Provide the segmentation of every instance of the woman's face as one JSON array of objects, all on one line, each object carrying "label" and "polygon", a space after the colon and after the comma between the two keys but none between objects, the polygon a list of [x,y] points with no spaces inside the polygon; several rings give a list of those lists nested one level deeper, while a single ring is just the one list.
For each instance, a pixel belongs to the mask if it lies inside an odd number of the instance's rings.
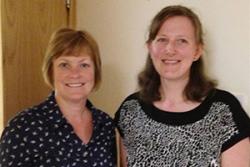
[{"label": "woman's face", "polygon": [[156,70],[160,74],[161,79],[170,81],[177,80],[188,80],[191,66],[194,61],[198,60],[202,52],[202,46],[196,43],[195,30],[191,22],[187,17],[181,16],[176,16],[169,18],[164,22],[159,31],[155,39],[151,42],[148,45],[149,52],[151,56],[152,61]]},{"label": "woman's face", "polygon": [[53,70],[54,84],[55,94],[57,98],[60,98],[69,101],[76,101],[86,100],[88,96],[91,92],[93,88],[95,83],[95,79],[94,64],[90,56],[90,55],[85,52],[80,52],[79,55],[63,55],[59,57],[53,61]]}]

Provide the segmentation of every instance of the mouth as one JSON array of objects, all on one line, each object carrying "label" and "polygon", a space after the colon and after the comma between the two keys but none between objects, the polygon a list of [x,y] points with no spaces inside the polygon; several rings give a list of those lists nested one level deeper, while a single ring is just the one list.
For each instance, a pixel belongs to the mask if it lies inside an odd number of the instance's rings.
[{"label": "mouth", "polygon": [[84,83],[69,83],[65,85],[69,87],[72,88],[76,88],[84,86]]},{"label": "mouth", "polygon": [[180,62],[180,60],[170,60],[164,59],[161,61],[165,64],[174,65]]}]

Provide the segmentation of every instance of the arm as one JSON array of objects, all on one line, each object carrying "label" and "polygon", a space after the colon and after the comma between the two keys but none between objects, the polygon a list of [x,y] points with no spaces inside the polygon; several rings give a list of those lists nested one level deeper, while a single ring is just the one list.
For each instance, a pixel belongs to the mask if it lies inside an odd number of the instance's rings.
[{"label": "arm", "polygon": [[119,141],[120,156],[120,167],[127,167],[127,154],[123,143],[121,137]]},{"label": "arm", "polygon": [[23,140],[24,136],[23,136],[17,131],[11,131],[14,130],[10,128],[6,128],[3,133],[2,137],[0,141],[0,166],[4,167],[11,166],[17,166],[28,167],[33,166],[29,163],[32,159],[28,153],[25,151],[27,151],[27,147],[24,141]]},{"label": "arm", "polygon": [[233,167],[237,166],[244,167],[250,167],[250,139],[249,137],[242,140],[227,150],[222,153],[222,157],[221,164],[222,162],[222,167]]}]

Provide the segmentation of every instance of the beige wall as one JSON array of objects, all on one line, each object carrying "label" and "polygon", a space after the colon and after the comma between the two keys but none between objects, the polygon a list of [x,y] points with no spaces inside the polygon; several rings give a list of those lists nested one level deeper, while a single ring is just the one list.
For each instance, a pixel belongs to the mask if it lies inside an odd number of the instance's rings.
[{"label": "beige wall", "polygon": [[[1,27],[2,25],[0,24],[0,134],[1,134],[3,127],[3,88],[2,90],[3,86],[2,70],[2,27]],[[2,22],[1,11],[0,13],[0,22],[1,24]],[[0,10],[1,8],[1,3],[2,5],[1,0],[0,1]]]},{"label": "beige wall", "polygon": [[204,26],[207,46],[207,54],[205,55],[208,63],[209,74],[219,80],[219,87],[228,90],[238,96],[241,100],[246,110],[250,114],[250,0],[209,0],[194,0],[190,1],[186,0],[171,0],[173,1],[162,0],[77,0],[77,27],[88,30],[98,41],[102,55],[103,65],[103,81],[101,89],[91,97],[92,101],[100,108],[113,115],[124,98],[129,94],[135,91],[136,87],[136,77],[141,68],[143,67],[146,55],[146,49],[144,45],[147,32],[147,28],[153,16],[163,7],[170,4],[180,4],[189,6],[197,12],[200,16]]}]

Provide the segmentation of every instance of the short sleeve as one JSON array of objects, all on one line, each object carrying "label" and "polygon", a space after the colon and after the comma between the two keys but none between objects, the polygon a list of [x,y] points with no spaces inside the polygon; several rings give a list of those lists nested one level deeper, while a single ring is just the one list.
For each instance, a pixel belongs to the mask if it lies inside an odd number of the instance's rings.
[{"label": "short sleeve", "polygon": [[[225,99],[229,98],[228,99],[226,103],[228,103],[230,111],[232,114],[232,119],[235,125],[237,133],[235,131],[231,138],[224,143],[223,142],[222,148],[222,152],[228,149],[240,141],[245,138],[250,137],[250,119],[248,115],[236,97],[231,94],[229,94]],[[234,132],[229,132],[232,133]],[[226,132],[225,134],[227,134]]]},{"label": "short sleeve", "polygon": [[114,120],[116,128],[117,128],[119,133],[122,138],[124,138],[124,132],[122,127],[126,126],[124,125],[122,125],[124,119],[127,119],[125,118],[127,114],[125,113],[130,112],[130,109],[128,109],[129,107],[128,103],[132,100],[138,100],[138,92],[135,93],[134,93],[125,98],[125,99],[122,103],[118,109],[115,114]]},{"label": "short sleeve", "polygon": [[1,137],[0,144],[0,166],[4,167],[11,166],[26,166],[28,167],[29,159],[30,156],[27,150],[27,143],[26,138],[27,139],[24,135],[24,131],[22,131],[26,129],[21,129],[21,125],[18,124],[19,120],[15,122],[15,118],[4,130]]},{"label": "short sleeve", "polygon": [[122,138],[124,137],[124,134],[121,128],[119,123],[120,123],[119,119],[120,121],[120,113],[122,109],[122,107],[123,103],[116,112],[115,114],[114,121],[115,125],[118,130],[119,133]]}]

